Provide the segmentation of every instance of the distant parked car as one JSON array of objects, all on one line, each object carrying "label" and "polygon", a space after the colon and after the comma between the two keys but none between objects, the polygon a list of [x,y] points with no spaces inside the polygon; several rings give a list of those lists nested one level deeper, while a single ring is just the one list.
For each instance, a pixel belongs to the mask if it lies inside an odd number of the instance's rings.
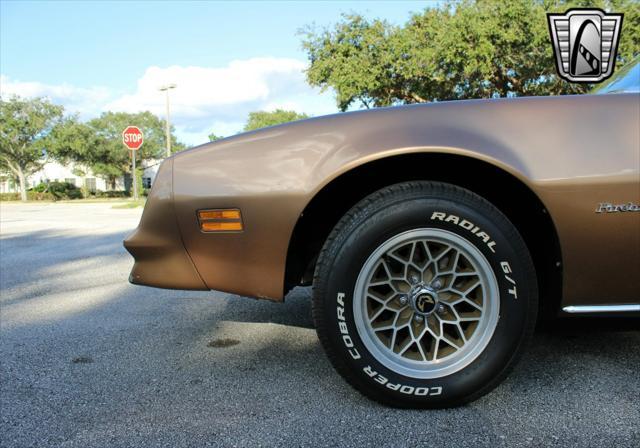
[{"label": "distant parked car", "polygon": [[338,372],[359,391],[390,406],[441,407],[458,405],[488,393],[507,376],[530,338],[539,315],[640,313],[640,67],[637,63],[593,95],[462,101],[385,108],[319,117],[239,135],[181,152],[162,163],[137,230],[124,243],[136,260],[130,278],[133,283],[165,288],[218,290],[280,302],[293,286],[313,284],[313,317],[321,343]]}]

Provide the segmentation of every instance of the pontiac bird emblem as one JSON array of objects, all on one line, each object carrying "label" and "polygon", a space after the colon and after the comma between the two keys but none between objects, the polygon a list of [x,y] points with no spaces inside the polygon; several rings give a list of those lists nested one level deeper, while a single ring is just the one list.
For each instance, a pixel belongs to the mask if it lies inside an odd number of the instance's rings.
[{"label": "pontiac bird emblem", "polygon": [[435,305],[435,301],[433,297],[429,294],[422,294],[417,297],[416,302],[416,307],[420,312],[425,313],[432,311]]},{"label": "pontiac bird emblem", "polygon": [[595,83],[603,81],[612,75],[614,68],[621,27],[624,14],[609,14],[599,9],[571,9],[563,14],[547,13],[548,24],[555,55],[556,67],[560,77],[570,82],[589,83]]}]

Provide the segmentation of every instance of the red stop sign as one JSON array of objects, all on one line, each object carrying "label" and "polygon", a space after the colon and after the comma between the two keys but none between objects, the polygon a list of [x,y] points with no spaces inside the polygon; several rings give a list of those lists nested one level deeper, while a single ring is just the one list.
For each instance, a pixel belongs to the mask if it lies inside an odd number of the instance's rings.
[{"label": "red stop sign", "polygon": [[143,142],[143,133],[138,127],[134,126],[129,126],[122,132],[124,146],[125,145],[131,150],[138,150],[142,146]]}]

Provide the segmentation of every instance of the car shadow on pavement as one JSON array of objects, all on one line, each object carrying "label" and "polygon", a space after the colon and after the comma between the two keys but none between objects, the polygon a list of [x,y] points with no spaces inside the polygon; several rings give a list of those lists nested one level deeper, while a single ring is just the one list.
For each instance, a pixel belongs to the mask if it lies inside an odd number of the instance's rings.
[{"label": "car shadow on pavement", "polygon": [[0,237],[0,267],[2,278],[2,289],[19,287],[24,283],[32,282],[39,279],[50,280],[56,277],[52,272],[62,264],[76,261],[86,262],[109,259],[113,259],[126,254],[122,241],[127,232],[104,233],[87,236],[80,236],[62,231],[45,230],[17,235]]},{"label": "car shadow on pavement", "polygon": [[341,445],[340,437],[355,438],[354,445],[386,446],[447,445],[462,446],[469,441],[494,446],[540,445],[589,446],[593,427],[621,446],[638,435],[640,387],[638,376],[640,335],[636,320],[559,321],[555,327],[538,332],[528,350],[510,377],[491,394],[461,408],[428,412],[390,409],[371,402],[349,387],[331,367],[312,328],[310,288],[295,288],[283,304],[253,300],[223,293],[161,290],[130,285],[126,280],[133,261],[120,244],[126,232],[78,236],[57,232],[37,232],[1,239],[2,317],[0,324],[0,390],[4,404],[0,430],[16,446],[47,446],[163,445],[155,442],[184,436],[183,444],[176,441],[172,446],[230,445],[306,445]]}]

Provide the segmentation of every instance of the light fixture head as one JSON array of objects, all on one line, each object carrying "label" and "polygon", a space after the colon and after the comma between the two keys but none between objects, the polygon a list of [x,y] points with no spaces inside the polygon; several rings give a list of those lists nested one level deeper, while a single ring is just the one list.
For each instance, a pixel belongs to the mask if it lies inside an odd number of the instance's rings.
[{"label": "light fixture head", "polygon": [[165,91],[176,88],[178,86],[174,83],[169,83],[171,84],[167,84],[160,87],[159,88],[160,91]]}]

